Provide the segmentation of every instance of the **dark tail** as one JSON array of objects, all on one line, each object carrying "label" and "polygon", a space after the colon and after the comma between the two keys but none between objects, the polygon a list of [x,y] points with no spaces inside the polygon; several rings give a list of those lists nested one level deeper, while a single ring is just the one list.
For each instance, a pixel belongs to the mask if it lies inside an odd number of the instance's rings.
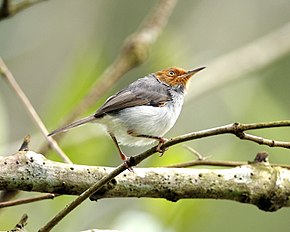
[{"label": "dark tail", "polygon": [[55,130],[48,134],[48,136],[55,136],[53,135],[57,134],[61,132],[64,132],[73,128],[76,127],[80,126],[86,123],[94,121],[96,118],[92,115],[74,122],[61,128]]}]

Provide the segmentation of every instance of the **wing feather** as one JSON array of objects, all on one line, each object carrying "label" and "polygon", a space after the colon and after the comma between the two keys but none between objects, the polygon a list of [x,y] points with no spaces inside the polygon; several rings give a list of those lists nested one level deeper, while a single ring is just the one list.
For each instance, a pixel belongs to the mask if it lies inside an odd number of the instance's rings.
[{"label": "wing feather", "polygon": [[100,117],[105,114],[131,107],[145,105],[149,105],[157,107],[163,106],[171,99],[171,95],[165,86],[160,90],[160,86],[156,86],[156,82],[153,86],[148,86],[148,82],[146,85],[146,89],[140,88],[140,84],[135,86],[131,86],[131,88],[124,89],[107,99],[105,103],[97,110],[94,116],[96,117]]}]

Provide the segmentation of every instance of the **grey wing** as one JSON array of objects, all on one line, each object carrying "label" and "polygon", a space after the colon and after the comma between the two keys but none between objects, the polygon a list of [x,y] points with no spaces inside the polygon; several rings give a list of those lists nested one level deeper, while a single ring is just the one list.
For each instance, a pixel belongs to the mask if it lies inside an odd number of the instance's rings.
[{"label": "grey wing", "polygon": [[94,116],[99,117],[107,113],[111,113],[115,111],[131,107],[145,105],[149,105],[153,106],[158,107],[165,105],[171,98],[171,96],[168,91],[158,91],[155,89],[146,89],[146,90],[139,88],[135,88],[130,90],[126,89],[121,91],[107,99],[107,100],[96,112]]}]

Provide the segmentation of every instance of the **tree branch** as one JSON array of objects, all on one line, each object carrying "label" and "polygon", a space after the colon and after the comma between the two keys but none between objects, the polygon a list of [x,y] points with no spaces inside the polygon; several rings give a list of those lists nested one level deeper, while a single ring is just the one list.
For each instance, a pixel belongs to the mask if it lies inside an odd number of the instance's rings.
[{"label": "tree branch", "polygon": [[[290,202],[288,198],[290,195],[290,170],[265,163],[257,163],[245,164],[234,168],[226,169],[191,169],[169,168],[134,168],[134,172],[126,172],[113,178],[105,185],[91,197],[91,200],[97,200],[101,198],[130,197],[137,197],[164,198],[171,201],[175,201],[188,198],[201,198],[226,199],[255,205],[260,209],[266,211],[275,211],[282,207],[290,207]],[[32,191],[60,194],[83,195],[83,192],[95,183],[105,179],[118,169],[107,167],[96,167],[80,165],[65,164],[48,160],[42,155],[29,151],[20,151],[14,155],[1,158],[0,163],[0,189]]]},{"label": "tree branch", "polygon": [[257,143],[261,145],[266,145],[272,147],[279,147],[290,148],[290,142],[279,141],[256,136],[244,133],[246,132],[244,131],[253,130],[270,128],[283,127],[290,127],[290,120],[284,120],[282,121],[267,122],[255,123],[243,124],[238,122],[218,127],[208,129],[179,136],[168,141],[164,146],[171,145],[195,139],[207,137],[216,135],[227,134],[232,134],[236,135],[239,139],[251,141]]},{"label": "tree branch", "polygon": [[[233,185],[227,189],[227,182],[229,179],[222,170],[201,170],[190,171],[189,176],[183,176],[185,171],[168,170],[164,172],[163,169],[137,169],[140,173],[145,182],[140,185],[143,186],[156,176],[161,176],[161,180],[166,180],[168,185],[172,179],[178,180],[173,185],[172,190],[165,184],[164,191],[160,190],[160,186],[154,187],[148,193],[148,186],[138,192],[130,193],[135,186],[131,183],[140,183],[141,180],[136,178],[132,173],[119,175],[129,167],[134,166],[138,164],[156,152],[156,146],[138,155],[130,157],[129,161],[120,165],[116,169],[105,167],[92,167],[52,162],[46,159],[41,155],[27,150],[27,144],[16,155],[3,158],[0,162],[0,175],[3,180],[0,183],[0,189],[11,190],[18,190],[47,192],[59,194],[74,194],[81,195],[56,215],[53,219],[48,222],[40,231],[49,231],[70,212],[89,197],[96,199],[107,197],[143,197],[139,195],[145,193],[144,197],[162,197],[174,201],[184,198],[214,198],[235,200],[256,205],[261,209],[267,211],[274,211],[284,206],[288,206],[288,198],[290,179],[289,170],[281,167],[266,165],[261,170],[254,167],[259,167],[256,162],[246,165],[239,166],[241,169],[234,168],[233,170],[234,182],[240,174],[239,180],[243,182],[242,189],[237,186],[233,189]],[[244,124],[236,123],[191,133],[171,139],[160,148],[165,149],[176,144],[190,140],[228,133],[233,134],[242,139],[246,139],[261,144],[272,146],[281,146],[286,148],[290,148],[290,143],[271,140],[272,141],[269,145],[268,140],[261,137],[259,140],[244,136],[244,132],[248,130],[290,126],[290,121],[285,120],[273,122]],[[197,175],[196,171],[198,171],[200,179],[205,173],[208,176],[207,183],[212,183],[207,191],[212,194],[206,194],[206,190],[199,192],[193,192],[195,195],[186,195],[182,192],[178,194],[180,191],[174,188],[174,186],[182,187],[179,181],[183,182],[189,178]],[[132,182],[119,188],[114,187],[121,181],[115,178],[123,178],[127,180],[130,176],[133,178]],[[248,176],[249,172],[251,177],[256,176],[262,179],[263,184],[254,182],[252,188],[248,188],[249,181],[255,179]],[[223,195],[219,187],[223,186],[221,182],[225,182],[225,189],[229,192],[235,192],[235,195],[228,194]],[[218,180],[222,180],[217,186],[217,191],[213,186]],[[112,195],[113,189],[118,190],[116,195]],[[118,191],[123,188],[127,194]],[[247,176],[244,176],[245,170],[248,170]],[[216,175],[217,179],[213,178],[213,183],[210,179]],[[264,186],[257,190],[257,186]],[[241,191],[241,195],[237,194],[237,191]],[[188,192],[185,188],[184,192],[188,194]],[[276,183],[282,182],[281,186]],[[195,182],[200,181],[194,178]],[[242,173],[236,172],[238,169]],[[154,180],[158,183],[158,178]],[[49,175],[49,181],[46,179]],[[245,193],[246,189],[250,191]],[[161,186],[166,183],[162,182]],[[178,179],[179,175],[182,179]],[[275,190],[271,190],[274,186]],[[149,176],[149,179],[144,178]]]},{"label": "tree branch", "polygon": [[30,203],[43,200],[50,199],[54,199],[57,195],[48,193],[44,195],[35,197],[27,198],[11,201],[4,202],[0,202],[0,208],[4,208],[18,205]]}]

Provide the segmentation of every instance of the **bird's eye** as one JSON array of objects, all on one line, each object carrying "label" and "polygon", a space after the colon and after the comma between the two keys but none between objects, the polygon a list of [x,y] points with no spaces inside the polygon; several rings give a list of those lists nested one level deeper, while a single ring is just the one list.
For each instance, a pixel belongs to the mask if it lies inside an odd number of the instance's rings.
[{"label": "bird's eye", "polygon": [[174,71],[169,71],[168,73],[170,76],[174,76],[175,74],[175,72]]}]

